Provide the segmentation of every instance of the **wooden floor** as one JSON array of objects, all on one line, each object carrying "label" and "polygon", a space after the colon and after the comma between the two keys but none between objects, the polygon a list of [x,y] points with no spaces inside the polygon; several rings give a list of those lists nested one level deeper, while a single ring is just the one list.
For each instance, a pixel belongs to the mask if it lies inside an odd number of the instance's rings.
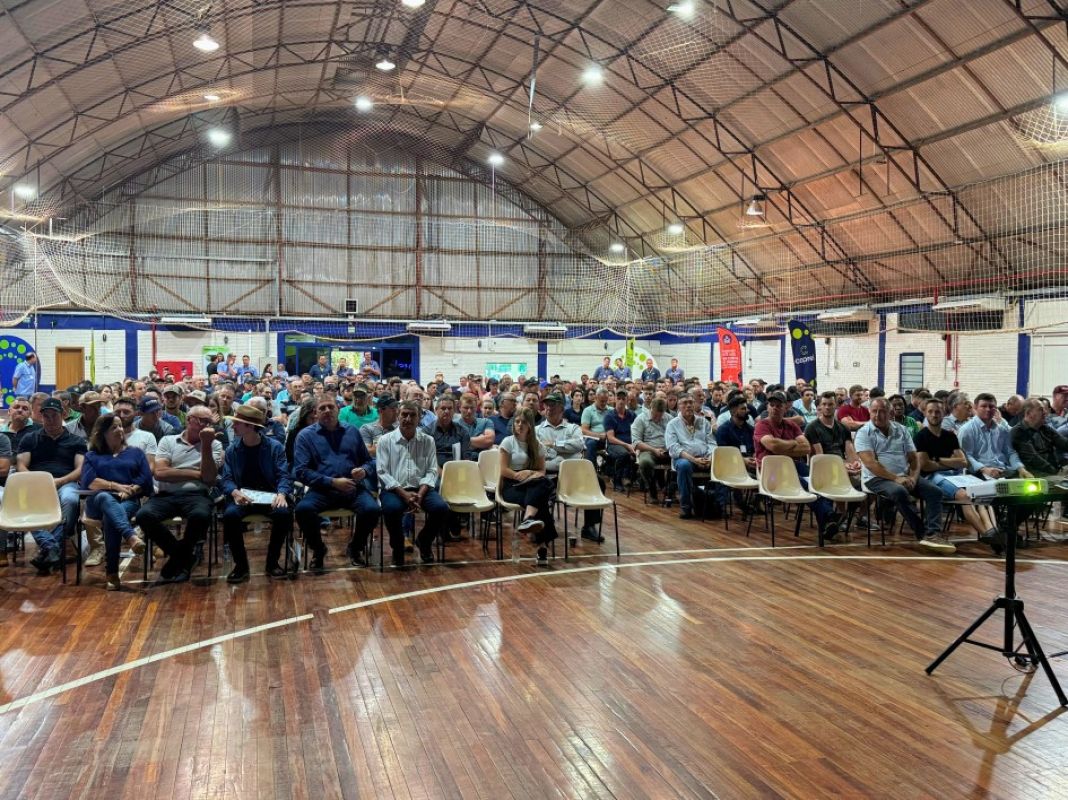
[{"label": "wooden floor", "polygon": [[[385,572],[340,568],[324,576],[270,584],[261,576],[237,588],[216,580],[115,595],[104,593],[97,569],[82,587],[63,587],[21,565],[0,572],[0,798],[491,798],[1047,798],[1068,796],[1068,725],[1044,676],[1021,674],[996,653],[965,646],[929,678],[923,667],[999,594],[1003,566],[975,543],[948,559],[923,558],[914,546],[814,548],[811,532],[771,551],[767,535],[687,520],[633,498],[622,500],[623,558],[618,564],[605,547],[586,544],[569,564],[478,563],[479,549],[467,543],[448,554],[473,563]],[[1023,554],[1018,590],[1047,653],[1068,648],[1068,546],[1045,544]],[[988,624],[984,638],[996,642],[1001,624]],[[1055,667],[1068,686],[1066,658]],[[135,560],[126,577],[141,575]]]}]

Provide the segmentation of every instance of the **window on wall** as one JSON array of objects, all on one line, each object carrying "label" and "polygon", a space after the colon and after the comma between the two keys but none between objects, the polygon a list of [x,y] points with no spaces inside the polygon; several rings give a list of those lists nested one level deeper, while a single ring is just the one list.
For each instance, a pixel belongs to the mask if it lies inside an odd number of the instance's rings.
[{"label": "window on wall", "polygon": [[901,353],[900,358],[900,368],[899,387],[901,394],[924,386],[924,353]]}]

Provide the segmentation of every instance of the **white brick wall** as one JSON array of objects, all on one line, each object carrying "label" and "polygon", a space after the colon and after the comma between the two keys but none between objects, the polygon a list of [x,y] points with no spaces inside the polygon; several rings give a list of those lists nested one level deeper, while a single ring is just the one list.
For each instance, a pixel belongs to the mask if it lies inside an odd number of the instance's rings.
[{"label": "white brick wall", "polygon": [[120,380],[125,376],[125,332],[114,330],[101,331],[56,329],[45,328],[36,330],[16,330],[13,334],[34,345],[41,361],[41,384],[55,385],[55,348],[60,347],[80,347],[84,349],[85,359],[84,374],[87,381],[90,376],[90,348],[95,339],[96,383]]},{"label": "white brick wall", "polygon": [[840,386],[848,387],[856,382],[869,387],[876,382],[878,371],[878,333],[853,337],[835,337],[830,340],[830,345],[825,344],[824,338],[816,338],[817,386],[823,390],[832,390]]},{"label": "white brick wall", "polygon": [[[528,374],[537,374],[537,342],[524,338],[490,338],[484,339],[460,338],[420,337],[419,348],[420,373],[419,380],[423,383],[433,379],[435,372],[442,372],[448,381],[455,382],[461,375],[483,372],[487,363],[528,363]],[[551,375],[554,370],[552,359],[548,365]]]},{"label": "white brick wall", "polygon": [[897,314],[889,314],[887,321],[888,332],[887,336],[884,386],[888,394],[900,393],[900,357],[902,353],[924,353],[924,386],[932,391],[942,388],[951,388],[952,380],[952,365],[946,360],[946,344],[940,333],[902,333],[895,330],[897,323]]},{"label": "white brick wall", "polygon": [[[204,369],[203,349],[210,346],[224,352],[234,352],[239,358],[246,354],[250,355],[252,363],[260,369],[268,359],[274,360],[276,356],[277,341],[274,335],[260,332],[156,331],[156,361],[192,361],[196,374],[202,374]],[[152,332],[143,330],[137,332],[138,342],[138,377],[146,375],[153,368],[152,351]]]},{"label": "white brick wall", "polygon": [[651,343],[651,349],[656,359],[658,368],[664,373],[670,366],[670,361],[673,357],[679,359],[679,365],[686,377],[699,377],[703,383],[709,379],[709,360],[712,343],[666,344]]},{"label": "white brick wall", "polygon": [[[776,337],[771,339],[759,339],[743,340],[742,367],[743,380],[747,381],[756,378],[760,378],[770,384],[778,383],[780,375],[780,355],[781,339]],[[717,352],[717,371],[719,360]]]},{"label": "white brick wall", "polygon": [[[953,337],[959,344],[958,354],[959,368],[958,376],[959,388],[973,396],[981,391],[992,392],[1000,402],[1016,391],[1018,339],[1017,333],[990,333],[981,335]],[[943,388],[953,388],[952,382]]]}]

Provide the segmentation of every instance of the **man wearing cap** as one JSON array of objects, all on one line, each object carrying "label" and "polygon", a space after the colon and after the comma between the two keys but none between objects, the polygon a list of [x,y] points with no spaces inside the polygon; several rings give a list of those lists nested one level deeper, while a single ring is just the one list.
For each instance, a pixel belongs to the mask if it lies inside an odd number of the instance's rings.
[{"label": "man wearing cap", "polygon": [[[751,472],[755,472],[756,467],[754,434],[755,430],[750,421],[749,407],[745,396],[740,392],[732,395],[726,406],[729,418],[717,426],[715,434],[717,446],[738,448],[741,454],[746,467]],[[716,498],[722,508],[728,502],[727,487],[722,484],[717,483],[715,487]],[[737,505],[745,511],[749,507],[741,491],[735,490],[735,498]]]},{"label": "man wearing cap", "polygon": [[383,394],[376,402],[376,409],[378,413],[378,420],[364,425],[360,429],[360,434],[366,447],[372,458],[376,457],[376,450],[379,439],[386,433],[396,428],[399,403],[391,394]]},{"label": "man wearing cap", "polygon": [[[235,407],[231,420],[236,438],[225,454],[219,485],[227,501],[223,514],[224,541],[229,544],[235,566],[227,578],[229,584],[249,581],[250,571],[244,540],[244,518],[251,514],[270,514],[271,534],[267,550],[266,573],[271,578],[285,577],[287,572],[279,566],[279,557],[291,531],[292,523],[290,503],[293,487],[285,454],[284,445],[263,435],[267,417],[263,410],[247,404]],[[247,494],[249,490],[273,494],[270,504],[256,502]]]},{"label": "man wearing cap", "polygon": [[247,405],[260,410],[264,415],[265,421],[262,433],[264,437],[276,441],[284,447],[287,433],[285,428],[278,419],[272,418],[271,413],[271,403],[266,397],[260,396],[256,396],[249,399]]},{"label": "man wearing cap", "polygon": [[[785,455],[792,459],[799,477],[808,478],[809,469],[806,459],[811,453],[811,445],[798,424],[791,418],[786,418],[787,398],[782,391],[774,391],[767,394],[767,406],[768,416],[757,421],[753,435],[755,456],[758,467],[767,455]],[[825,539],[832,540],[838,535],[839,515],[834,512],[832,502],[820,496],[812,505],[820,531]]]},{"label": "man wearing cap", "polygon": [[152,434],[158,443],[166,436],[174,435],[177,431],[168,423],[161,418],[163,407],[159,401],[153,397],[147,396],[139,403],[138,410],[140,415],[134,427]]},{"label": "man wearing cap", "polygon": [[1051,410],[1045,423],[1055,430],[1068,433],[1068,385],[1059,385],[1053,388],[1050,402]]},{"label": "man wearing cap", "polygon": [[339,417],[340,422],[354,426],[357,430],[366,424],[374,423],[378,415],[376,409],[370,405],[370,394],[365,384],[357,384],[352,391],[352,402],[340,410]]},{"label": "man wearing cap", "polygon": [[77,419],[65,423],[65,428],[75,435],[79,436],[87,441],[94,425],[101,414],[101,407],[103,399],[98,392],[90,391],[80,396],[81,414]]},{"label": "man wearing cap", "polygon": [[[184,392],[182,386],[178,384],[173,384],[165,387],[162,393],[164,410],[173,417],[178,420],[180,430],[185,428],[186,411],[183,408],[183,400]],[[82,403],[84,404],[84,395]]]},{"label": "man wearing cap", "polygon": [[[161,580],[178,582],[187,580],[195,561],[194,546],[205,538],[212,516],[212,502],[209,494],[216,481],[224,456],[223,446],[217,441],[212,425],[212,412],[205,406],[198,406],[188,411],[186,428],[182,433],[168,435],[159,440],[153,466],[153,474],[158,484],[158,493],[146,502],[137,513],[136,521],[144,534],[169,557],[160,570]],[[165,523],[177,516],[184,520],[183,538],[178,541]]]},{"label": "man wearing cap", "polygon": [[184,396],[184,400],[186,407],[186,415],[188,415],[188,410],[197,405],[207,405],[207,396],[205,391],[195,389]]},{"label": "man wearing cap", "polygon": [[76,529],[80,500],[77,490],[83,462],[87,447],[84,439],[73,434],[63,426],[63,405],[57,398],[47,398],[41,406],[42,423],[25,436],[20,443],[17,458],[18,472],[41,471],[51,473],[58,493],[63,520],[52,530],[33,531],[32,535],[38,547],[38,555],[30,562],[42,576],[61,566],[62,550],[65,538],[73,537]]},{"label": "man wearing cap", "polygon": [[351,509],[355,514],[355,531],[346,549],[353,566],[366,565],[365,549],[367,540],[379,520],[380,508],[372,493],[376,485],[375,464],[365,446],[358,430],[339,421],[337,404],[333,397],[324,393],[316,402],[317,422],[305,428],[298,434],[294,448],[293,469],[295,477],[309,488],[296,507],[296,518],[304,537],[312,551],[311,572],[322,574],[327,550],[320,532],[320,516],[324,510],[335,508]]}]

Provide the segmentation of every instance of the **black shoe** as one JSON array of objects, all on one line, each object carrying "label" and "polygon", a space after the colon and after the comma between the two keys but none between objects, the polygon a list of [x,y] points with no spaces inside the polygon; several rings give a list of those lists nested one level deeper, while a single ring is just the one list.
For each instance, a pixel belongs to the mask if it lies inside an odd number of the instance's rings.
[{"label": "black shoe", "polygon": [[47,554],[40,553],[34,558],[29,560],[29,562],[37,571],[38,576],[46,576],[50,574],[51,570],[51,563],[47,558]]},{"label": "black shoe", "polygon": [[996,556],[1001,556],[1005,548],[1005,542],[1004,537],[1000,530],[993,529],[985,534],[980,536],[978,540],[991,548]]},{"label": "black shoe", "polygon": [[693,519],[694,515],[690,509],[682,509],[679,514],[679,518],[685,520]]},{"label": "black shoe", "polygon": [[824,542],[834,542],[837,540],[839,533],[839,525],[837,521],[829,521],[825,526],[823,532],[823,538]]},{"label": "black shoe", "polygon": [[655,489],[648,492],[648,499],[651,504],[657,504],[659,501],[658,492]]},{"label": "black shoe", "polygon": [[421,562],[424,564],[433,564],[435,560],[433,550],[430,546],[426,548],[420,548],[419,553]]},{"label": "black shoe", "polygon": [[323,574],[325,571],[324,561],[327,553],[327,548],[325,546],[320,550],[313,552],[309,566],[309,571],[315,574]]},{"label": "black shoe", "polygon": [[544,546],[539,547],[537,551],[537,566],[548,566],[548,548]]},{"label": "black shoe", "polygon": [[604,543],[604,538],[595,526],[586,526],[582,528],[581,535],[582,538],[598,543]]},{"label": "black shoe", "polygon": [[250,573],[247,566],[235,566],[233,570],[227,575],[226,581],[230,584],[238,584],[250,581]]},{"label": "black shoe", "polygon": [[266,576],[272,579],[284,579],[290,576],[288,572],[278,565],[277,564],[266,567]]},{"label": "black shoe", "polygon": [[365,551],[363,548],[354,548],[351,544],[345,549],[349,558],[351,566],[356,567],[366,567],[368,563]]},{"label": "black shoe", "polygon": [[396,568],[403,568],[405,565],[405,558],[404,553],[402,550],[401,552],[395,553],[392,557],[392,565]]},{"label": "black shoe", "polygon": [[183,569],[185,565],[180,557],[176,555],[171,555],[161,567],[159,573],[160,580],[166,582],[173,580],[174,576]]}]

